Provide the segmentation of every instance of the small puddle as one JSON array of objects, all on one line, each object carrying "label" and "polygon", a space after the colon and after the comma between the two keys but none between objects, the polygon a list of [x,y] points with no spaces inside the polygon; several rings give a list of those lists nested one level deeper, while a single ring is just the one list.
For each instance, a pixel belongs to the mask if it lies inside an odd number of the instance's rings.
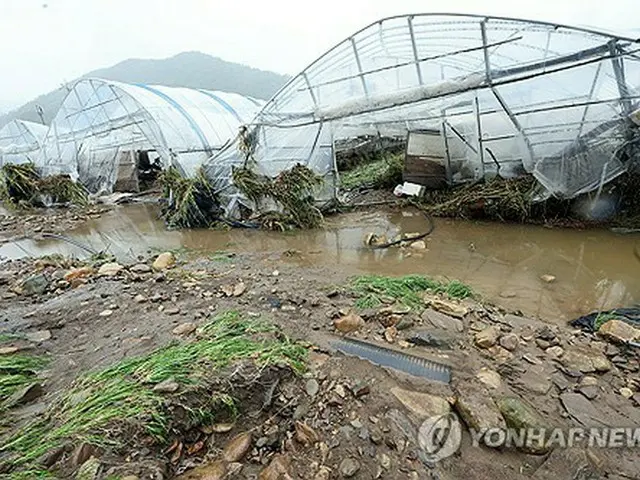
[{"label": "small puddle", "polygon": [[[443,219],[437,219],[435,232],[427,239],[428,250],[399,249],[371,250],[363,247],[363,239],[368,232],[385,233],[390,239],[397,232],[421,232],[427,227],[421,214],[409,210],[399,213],[380,212],[347,214],[328,219],[326,230],[281,233],[238,229],[227,231],[197,230],[168,231],[159,217],[158,206],[149,204],[135,204],[120,207],[67,233],[69,237],[99,251],[107,250],[123,261],[129,261],[150,249],[165,250],[183,248],[213,252],[227,250],[238,252],[299,252],[286,260],[304,265],[340,266],[353,273],[362,272],[392,275],[415,273],[441,276],[466,282],[484,296],[510,309],[518,309],[529,315],[537,315],[547,320],[563,322],[596,309],[628,306],[640,301],[640,263],[633,254],[634,247],[640,243],[640,235],[620,235],[604,230],[574,230]],[[0,245],[0,257],[17,258],[58,253],[83,257],[88,253],[73,245],[56,239],[24,240]],[[548,285],[539,278],[547,273],[558,280]]]}]

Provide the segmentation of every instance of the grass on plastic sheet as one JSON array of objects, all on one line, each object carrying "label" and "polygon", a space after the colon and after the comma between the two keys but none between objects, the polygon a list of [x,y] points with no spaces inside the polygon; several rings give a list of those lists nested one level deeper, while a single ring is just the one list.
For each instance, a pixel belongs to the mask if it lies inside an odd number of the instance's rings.
[{"label": "grass on plastic sheet", "polygon": [[[25,387],[33,382],[38,371],[45,367],[48,361],[44,358],[16,353],[14,354],[4,355],[0,356],[0,403],[10,397],[13,393],[21,388]],[[0,404],[0,411],[2,406]]]},{"label": "grass on plastic sheet", "polygon": [[358,165],[352,169],[340,173],[341,185],[344,189],[351,189],[365,185],[376,189],[387,188],[392,188],[402,182],[402,178],[404,165],[404,158],[403,154],[396,154],[392,155],[385,155],[373,161]]},{"label": "grass on plastic sheet", "polygon": [[26,163],[22,164],[9,164],[3,165],[0,169],[0,199],[12,205],[24,202],[30,203],[38,193],[38,186],[39,176],[33,163]]},{"label": "grass on plastic sheet", "polygon": [[[134,427],[149,435],[160,444],[167,441],[171,421],[165,409],[166,398],[153,391],[153,385],[171,378],[176,380],[188,390],[198,392],[217,369],[244,359],[253,359],[259,367],[277,363],[286,363],[299,373],[304,369],[305,347],[285,339],[262,338],[257,334],[275,331],[273,326],[253,319],[249,320],[232,311],[218,315],[200,329],[198,340],[173,343],[148,355],[125,360],[106,369],[86,375],[75,382],[68,392],[52,405],[42,419],[19,430],[0,448],[0,452],[20,454],[12,463],[15,468],[29,465],[44,453],[66,441],[83,441],[102,446],[121,446],[125,440],[117,435],[127,426]],[[222,391],[218,394],[205,392],[210,401],[205,411],[193,410],[190,417],[194,424],[204,419],[209,420],[216,411],[227,414],[235,409],[234,400]]]},{"label": "grass on plastic sheet", "polygon": [[616,314],[615,310],[607,313],[600,312],[597,316],[594,322],[594,327],[597,332],[602,327],[606,323],[612,320],[618,320],[620,317]]},{"label": "grass on plastic sheet", "polygon": [[358,309],[376,308],[383,303],[384,298],[392,298],[410,307],[417,307],[424,304],[421,294],[425,292],[442,293],[452,298],[461,299],[472,297],[474,293],[470,287],[456,280],[448,282],[441,282],[422,275],[410,275],[399,277],[390,277],[374,275],[366,275],[354,278],[351,282],[351,290],[359,296],[355,304]]}]

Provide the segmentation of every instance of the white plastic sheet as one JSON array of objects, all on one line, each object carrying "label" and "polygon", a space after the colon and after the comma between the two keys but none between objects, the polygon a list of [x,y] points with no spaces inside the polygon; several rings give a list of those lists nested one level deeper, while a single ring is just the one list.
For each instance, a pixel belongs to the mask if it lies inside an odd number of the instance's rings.
[{"label": "white plastic sheet", "polygon": [[33,161],[49,128],[45,125],[21,120],[13,120],[0,129],[0,166],[10,163],[19,164]]}]

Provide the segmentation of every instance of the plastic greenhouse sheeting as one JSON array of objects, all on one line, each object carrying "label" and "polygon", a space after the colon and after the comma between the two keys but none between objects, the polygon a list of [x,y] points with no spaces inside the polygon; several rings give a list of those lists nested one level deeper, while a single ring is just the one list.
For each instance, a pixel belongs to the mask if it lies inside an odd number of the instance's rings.
[{"label": "plastic greenhouse sheeting", "polygon": [[[258,114],[251,126],[253,156],[261,172],[274,174],[299,162],[322,174],[336,176],[333,147],[334,141],[363,133],[404,136],[410,130],[440,131],[449,183],[466,182],[499,174],[506,177],[532,173],[549,193],[561,197],[572,197],[591,190],[625,172],[625,162],[635,155],[639,128],[631,119],[640,107],[640,43],[634,39],[579,28],[514,19],[452,14],[418,14],[387,18],[362,29],[332,48],[291,80]],[[210,175],[232,192],[227,180],[231,165],[242,163],[244,158],[235,145],[214,157],[205,165]]]},{"label": "plastic greenhouse sheeting", "polygon": [[44,175],[64,173],[76,178],[92,191],[111,191],[117,178],[119,165],[127,161],[132,162],[136,151],[153,151],[164,167],[175,166],[186,176],[193,176],[201,164],[214,153],[234,140],[240,125],[251,120],[264,102],[232,93],[139,84],[135,85],[99,79],[85,79],[76,83],[66,97],[44,141],[38,165]]},{"label": "plastic greenhouse sheeting", "polygon": [[11,163],[16,164],[24,163],[34,161],[37,155],[43,140],[48,130],[48,126],[41,124],[20,120],[13,120],[0,129],[0,166]]}]

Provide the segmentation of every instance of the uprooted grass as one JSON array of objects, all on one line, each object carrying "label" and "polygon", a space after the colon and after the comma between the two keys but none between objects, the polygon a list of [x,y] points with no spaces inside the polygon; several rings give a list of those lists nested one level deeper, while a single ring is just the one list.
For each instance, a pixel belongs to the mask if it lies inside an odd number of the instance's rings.
[{"label": "uprooted grass", "polygon": [[323,184],[323,179],[306,166],[299,164],[281,172],[276,177],[272,178],[259,174],[249,167],[234,167],[232,173],[234,185],[250,200],[254,202],[260,211],[266,201],[270,201],[282,210],[270,210],[263,213],[259,219],[262,227],[266,229],[277,230],[288,230],[296,228],[307,229],[320,227],[323,220],[322,212],[314,205],[314,191]]},{"label": "uprooted grass", "polygon": [[175,167],[170,167],[161,173],[158,180],[163,190],[163,196],[167,202],[163,211],[163,215],[168,225],[175,228],[207,228],[215,224],[221,215],[221,210],[215,189],[201,167],[193,178],[185,178]]},{"label": "uprooted grass", "polygon": [[17,353],[13,354],[0,356],[0,410],[2,410],[1,404],[16,391],[34,382],[35,377],[38,371],[42,369],[47,363],[46,359],[36,356],[32,356]]},{"label": "uprooted grass", "polygon": [[46,452],[67,441],[85,441],[99,446],[122,447],[137,434],[148,436],[160,444],[167,443],[173,425],[167,410],[167,398],[153,391],[154,385],[172,378],[181,385],[181,397],[200,394],[206,401],[190,411],[194,426],[203,421],[209,421],[222,411],[226,415],[235,408],[233,400],[226,392],[210,392],[206,386],[216,371],[234,362],[250,358],[258,367],[283,363],[300,372],[304,367],[305,349],[300,345],[275,335],[273,326],[254,320],[246,320],[238,312],[224,312],[200,328],[197,341],[175,343],[142,357],[125,360],[107,369],[87,375],[74,383],[70,390],[50,407],[44,418],[25,427],[13,435],[0,451],[11,455],[10,466],[15,469],[30,468],[35,460]]},{"label": "uprooted grass", "polygon": [[79,206],[88,206],[88,194],[82,185],[73,181],[66,175],[58,175],[41,178],[32,162],[24,164],[7,164],[0,168],[0,199],[11,205],[23,205],[29,207],[47,206],[52,203],[68,203]]},{"label": "uprooted grass", "polygon": [[390,277],[374,275],[366,275],[354,278],[351,283],[351,290],[359,297],[355,304],[358,309],[376,308],[382,304],[385,299],[393,299],[411,307],[417,307],[424,304],[421,294],[427,292],[444,294],[452,298],[461,299],[472,297],[474,293],[470,287],[456,280],[445,282],[441,282],[422,275],[410,275],[399,277]]},{"label": "uprooted grass", "polygon": [[376,189],[391,188],[402,182],[403,172],[403,154],[395,154],[393,155],[383,155],[372,161],[360,164],[349,170],[342,173],[340,177],[341,181],[341,186],[346,189],[351,189],[359,187],[367,187]]}]

